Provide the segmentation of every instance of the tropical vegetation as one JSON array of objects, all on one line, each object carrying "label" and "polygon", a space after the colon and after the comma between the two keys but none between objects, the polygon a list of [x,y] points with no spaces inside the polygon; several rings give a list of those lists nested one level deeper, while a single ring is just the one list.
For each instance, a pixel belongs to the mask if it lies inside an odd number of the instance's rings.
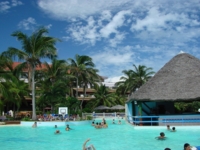
[{"label": "tropical vegetation", "polygon": [[[0,114],[5,108],[3,107],[11,108],[15,111],[19,111],[22,105],[28,107],[27,98],[31,99],[32,109],[31,107],[32,115],[32,120],[35,120],[38,113],[44,113],[46,108],[50,108],[51,113],[57,113],[58,107],[65,106],[69,108],[69,113],[74,114],[81,114],[81,112],[93,112],[95,107],[102,105],[110,107],[116,105],[124,105],[128,95],[137,90],[154,75],[153,69],[142,65],[137,66],[133,63],[133,69],[122,71],[123,75],[120,79],[120,81],[115,84],[116,89],[111,89],[102,84],[103,78],[99,75],[99,71],[95,67],[95,65],[91,57],[84,55],[80,55],[76,54],[74,58],[69,58],[65,60],[60,60],[56,58],[56,50],[55,43],[61,40],[47,35],[49,31],[45,28],[39,28],[29,36],[19,31],[14,32],[12,36],[16,37],[21,43],[21,49],[9,47],[7,51],[3,52],[0,56]],[[199,102],[187,103],[179,102],[181,103],[175,103],[175,107],[179,112],[183,112],[189,110],[200,108]],[[86,92],[88,88],[95,89],[91,100],[86,101],[83,99],[88,96]],[[13,65],[16,59],[20,61],[15,67]],[[80,93],[83,93],[83,98],[79,101]],[[28,120],[26,116],[24,120]],[[25,82],[26,78],[29,81]],[[81,91],[77,89],[83,89]]]}]

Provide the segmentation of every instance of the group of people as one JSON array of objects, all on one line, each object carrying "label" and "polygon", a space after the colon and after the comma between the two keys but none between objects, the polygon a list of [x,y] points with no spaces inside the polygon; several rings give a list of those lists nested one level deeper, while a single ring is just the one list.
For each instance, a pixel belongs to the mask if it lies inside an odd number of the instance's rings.
[{"label": "group of people", "polygon": [[[72,129],[72,127],[71,129],[67,123],[65,130],[68,131]],[[37,122],[34,122],[32,126],[32,128],[36,128],[37,126]],[[61,130],[57,130],[53,133],[58,134],[62,133],[59,131]],[[56,128],[57,128],[57,125],[53,126]]]},{"label": "group of people", "polygon": [[[161,139],[162,140],[166,138],[165,135],[165,133],[164,132],[160,132],[160,136],[156,137],[156,139]],[[171,130],[170,125],[167,125],[167,130],[171,131],[172,132],[176,132],[176,128],[174,127],[173,126]]]},{"label": "group of people", "polygon": [[92,127],[93,125],[96,129],[103,128],[107,128],[108,126],[108,124],[107,124],[105,119],[103,117],[102,122],[96,122],[96,125],[94,121],[92,123]]},{"label": "group of people", "polygon": [[[72,127],[71,129],[67,123],[65,130],[68,131],[72,129]],[[56,130],[55,133],[56,134],[60,134],[61,133],[60,130]],[[55,128],[57,128],[57,125],[55,125]]]},{"label": "group of people", "polygon": [[51,114],[45,115],[41,115],[41,114],[37,116],[38,121],[52,121],[53,120],[53,116]]},{"label": "group of people", "polygon": [[173,126],[171,130],[170,126],[171,125],[167,125],[167,130],[170,130],[171,132],[175,132],[176,130],[175,126],[174,128]]},{"label": "group of people", "polygon": [[[190,144],[186,143],[185,143],[183,147],[184,147],[184,150],[200,150],[200,146],[198,147],[190,146]],[[158,139],[165,139],[166,138],[164,132],[161,132],[159,137],[155,137]],[[173,126],[171,130],[170,125],[167,125],[167,130],[171,131],[172,132],[176,132],[176,128],[174,127]],[[163,150],[172,150],[170,148],[166,148]]]},{"label": "group of people", "polygon": [[[112,124],[115,124],[115,119],[113,119]],[[118,120],[118,124],[121,124],[121,120]]]},{"label": "group of people", "polygon": [[[105,119],[103,117],[102,122],[96,122],[96,124],[94,120],[92,123],[92,127],[93,126],[98,129],[101,128],[107,128],[108,126],[108,124],[107,124]],[[115,119],[113,119],[112,122],[112,124],[115,124]],[[118,120],[118,124],[121,124],[121,120]]]}]

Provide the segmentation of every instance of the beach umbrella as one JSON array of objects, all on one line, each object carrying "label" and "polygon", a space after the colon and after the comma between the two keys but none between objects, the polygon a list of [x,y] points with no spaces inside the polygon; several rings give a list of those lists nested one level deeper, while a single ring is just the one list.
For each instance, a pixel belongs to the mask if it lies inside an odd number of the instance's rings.
[{"label": "beach umbrella", "polygon": [[96,110],[100,110],[109,109],[111,108],[103,105],[102,105],[100,106],[99,106],[93,109],[95,109]]},{"label": "beach umbrella", "polygon": [[116,105],[110,108],[111,109],[120,109],[118,110],[122,109],[125,109],[125,106],[120,105]]}]

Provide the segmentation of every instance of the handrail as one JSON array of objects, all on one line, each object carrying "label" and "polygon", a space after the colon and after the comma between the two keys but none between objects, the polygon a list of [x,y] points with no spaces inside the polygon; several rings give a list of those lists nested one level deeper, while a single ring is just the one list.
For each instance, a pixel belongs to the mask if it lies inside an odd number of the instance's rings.
[{"label": "handrail", "polygon": [[189,124],[198,124],[199,126],[200,122],[200,115],[176,115],[174,116],[126,116],[127,121],[136,125],[141,125],[150,124],[151,126],[154,125],[159,125],[176,124],[180,124],[184,125]]},{"label": "handrail", "polygon": [[125,112],[114,112],[112,113],[82,113],[82,117],[85,118],[87,118],[87,116],[91,116],[94,118],[92,119],[99,118],[116,118],[123,117],[124,119],[125,115]]}]

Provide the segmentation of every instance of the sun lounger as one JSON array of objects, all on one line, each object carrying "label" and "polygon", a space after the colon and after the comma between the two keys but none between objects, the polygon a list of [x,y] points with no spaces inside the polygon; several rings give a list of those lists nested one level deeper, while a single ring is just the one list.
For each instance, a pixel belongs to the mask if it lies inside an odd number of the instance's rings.
[{"label": "sun lounger", "polygon": [[7,116],[0,116],[0,121],[6,121],[9,120],[5,117]]}]

